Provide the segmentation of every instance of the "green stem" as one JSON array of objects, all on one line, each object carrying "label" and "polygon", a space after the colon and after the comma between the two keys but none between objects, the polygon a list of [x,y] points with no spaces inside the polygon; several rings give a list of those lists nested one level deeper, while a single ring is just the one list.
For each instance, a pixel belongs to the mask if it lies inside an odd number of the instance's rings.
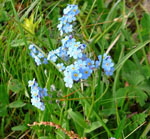
[{"label": "green stem", "polygon": [[[107,128],[106,124],[104,122],[100,117],[95,111],[96,110],[92,109],[94,114],[99,121],[102,125],[105,130],[106,130],[107,134],[111,137],[113,136],[109,129],[110,128]],[[90,107],[90,105],[88,101],[89,100],[84,99],[85,103]],[[84,97],[82,93],[81,95],[81,93],[77,92],[79,96]],[[76,88],[76,90],[77,90],[77,89]]]},{"label": "green stem", "polygon": [[109,87],[109,83],[106,87],[105,91],[104,91],[98,99],[96,99],[95,103],[97,103],[106,93]]},{"label": "green stem", "polygon": [[[134,14],[137,28],[138,33],[140,41],[143,42],[143,38],[142,38],[139,25],[137,16],[135,12],[135,11],[134,9]],[[146,49],[142,48],[142,51],[145,58],[146,65],[149,66],[148,60],[146,54],[145,50]]]},{"label": "green stem", "polygon": [[142,138],[146,137],[147,134],[150,130],[150,122],[149,122],[142,134],[140,138]]},{"label": "green stem", "polygon": [[97,0],[94,0],[94,1],[90,10],[85,20],[84,25],[85,26],[91,14]]}]

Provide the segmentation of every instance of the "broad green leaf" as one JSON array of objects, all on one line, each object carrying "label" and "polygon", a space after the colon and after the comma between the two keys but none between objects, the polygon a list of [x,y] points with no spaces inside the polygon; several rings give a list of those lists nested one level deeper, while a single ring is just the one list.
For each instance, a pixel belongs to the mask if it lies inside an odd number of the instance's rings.
[{"label": "broad green leaf", "polygon": [[149,25],[150,21],[150,14],[146,13],[145,13],[142,18],[141,21],[142,29],[143,29],[142,33],[145,35],[149,35],[148,34],[150,35],[150,23]]},{"label": "broad green leaf", "polygon": [[140,104],[142,107],[144,105],[148,97],[146,93],[140,89],[137,88],[135,91],[135,95],[138,96],[136,98],[136,102]]},{"label": "broad green leaf", "polygon": [[145,80],[145,76],[144,75],[141,71],[136,64],[129,60],[127,60],[124,67],[123,68],[123,75],[122,75],[125,80],[126,81],[131,85],[137,86],[138,85]]},{"label": "broad green leaf", "polygon": [[[84,133],[89,133],[96,129],[103,126],[102,125],[99,121],[95,121],[97,122],[92,122],[90,126],[84,130],[86,132]],[[106,119],[105,119],[103,120],[105,124],[108,120]]]},{"label": "broad green leaf", "polygon": [[70,110],[69,108],[68,113],[70,116],[74,121],[76,123],[82,127],[82,128],[86,128],[87,126],[87,124],[84,119],[82,115],[78,112],[73,112],[71,108]]},{"label": "broad green leaf", "polygon": [[13,132],[14,131],[22,131],[23,132],[27,130],[29,128],[27,126],[23,125],[17,125],[19,126],[15,126],[11,128]]},{"label": "broad green leaf", "polygon": [[141,23],[142,27],[143,27],[150,30],[150,23],[149,25],[150,19],[150,14],[146,13],[145,13],[142,18]]},{"label": "broad green leaf", "polygon": [[16,93],[17,93],[23,89],[23,86],[21,82],[16,79],[13,79],[9,81],[8,88],[12,91]]},{"label": "broad green leaf", "polygon": [[11,43],[11,47],[15,47],[24,46],[25,44],[24,39],[16,39],[18,40],[13,40]]},{"label": "broad green leaf", "polygon": [[144,105],[146,100],[147,100],[148,97],[147,94],[138,87],[134,87],[130,86],[130,89],[128,94],[129,98],[131,96],[135,96],[135,98],[136,102],[140,104],[142,107]]},{"label": "broad green leaf", "polygon": [[9,108],[17,108],[22,107],[26,105],[27,104],[21,101],[22,100],[19,100],[15,101],[9,104]]}]

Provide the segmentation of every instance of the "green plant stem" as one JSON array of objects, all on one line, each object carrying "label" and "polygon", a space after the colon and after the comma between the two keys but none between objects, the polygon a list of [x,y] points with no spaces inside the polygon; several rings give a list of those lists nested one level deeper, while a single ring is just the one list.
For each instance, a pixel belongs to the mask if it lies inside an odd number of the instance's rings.
[{"label": "green plant stem", "polygon": [[91,7],[90,11],[89,11],[84,23],[84,28],[85,26],[86,25],[89,18],[91,14],[97,0],[94,0],[94,1]]},{"label": "green plant stem", "polygon": [[[133,11],[135,19],[138,33],[140,41],[143,43],[143,40],[141,34],[139,25],[137,16],[135,12],[135,9],[134,12]],[[149,66],[148,60],[146,54],[145,50],[146,49],[142,48],[142,51],[145,58],[146,65]]]},{"label": "green plant stem", "polygon": [[16,11],[12,0],[10,0],[13,10],[15,17],[18,23],[19,28],[23,38],[25,45],[28,46],[27,40],[26,39],[22,28],[21,25],[19,18]]},{"label": "green plant stem", "polygon": [[97,103],[106,93],[109,87],[109,83],[106,87],[105,91],[102,93],[100,97],[95,100],[95,103]]},{"label": "green plant stem", "polygon": [[147,137],[146,136],[147,134],[150,130],[150,122],[149,122],[145,129],[140,137],[141,138]]},{"label": "green plant stem", "polygon": [[[109,128],[107,128],[106,124],[104,122],[100,117],[95,111],[93,108],[93,112],[96,117],[102,125],[103,127],[106,131],[109,136],[112,137],[112,133],[110,132]],[[85,99],[84,98],[85,103],[90,107],[89,101]],[[84,97],[83,94],[82,94],[78,92],[77,92],[79,96]],[[76,88],[76,90],[77,90],[77,89]]]}]

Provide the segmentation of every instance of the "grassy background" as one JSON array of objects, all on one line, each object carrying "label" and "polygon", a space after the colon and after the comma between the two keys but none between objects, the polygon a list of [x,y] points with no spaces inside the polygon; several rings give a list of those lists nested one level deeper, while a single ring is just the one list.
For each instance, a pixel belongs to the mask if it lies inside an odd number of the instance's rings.
[{"label": "grassy background", "polygon": [[[64,139],[70,138],[60,130],[49,126],[36,126],[30,127],[26,125],[30,123],[45,121],[50,121],[61,126],[69,131],[73,130],[76,133],[81,137],[86,137],[89,139],[106,139],[112,137],[119,139],[147,139],[150,128],[149,118],[150,72],[150,10],[150,4],[149,0],[137,0],[136,2],[131,0],[78,0],[74,1],[60,0],[52,1],[54,0],[19,0],[15,1],[11,0],[0,0],[0,89],[0,138],[21,139],[33,139],[37,138],[42,139]],[[114,61],[115,65],[115,74],[111,77],[107,77],[101,73],[101,69],[96,70],[86,81],[75,83],[72,89],[65,88],[62,74],[50,62],[46,65],[36,66],[33,59],[29,55],[28,45],[32,43],[36,44],[45,54],[61,45],[61,38],[57,29],[58,18],[62,16],[62,11],[68,3],[73,3],[78,4],[81,13],[77,16],[77,20],[75,28],[75,33],[76,39],[83,43],[87,44],[86,52],[89,57],[96,60],[98,55],[107,51]],[[50,98],[45,98],[46,110],[42,112],[30,104],[30,90],[28,87],[28,80],[32,80],[34,77],[41,87],[47,87]],[[56,89],[52,90],[50,85],[54,85]]]}]

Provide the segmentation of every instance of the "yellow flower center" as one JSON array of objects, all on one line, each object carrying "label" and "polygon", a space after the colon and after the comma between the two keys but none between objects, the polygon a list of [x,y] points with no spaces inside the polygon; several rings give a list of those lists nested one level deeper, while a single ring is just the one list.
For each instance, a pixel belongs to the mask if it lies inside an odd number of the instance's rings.
[{"label": "yellow flower center", "polygon": [[74,76],[77,77],[79,75],[75,73]]}]

